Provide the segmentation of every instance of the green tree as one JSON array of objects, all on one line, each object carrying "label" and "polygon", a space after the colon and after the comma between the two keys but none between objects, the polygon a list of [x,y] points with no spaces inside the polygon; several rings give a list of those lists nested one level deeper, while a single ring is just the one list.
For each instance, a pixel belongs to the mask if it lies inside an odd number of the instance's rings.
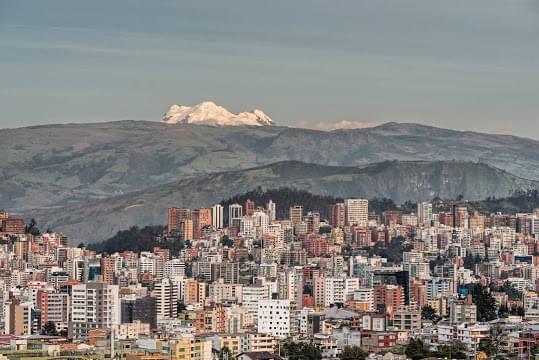
[{"label": "green tree", "polygon": [[223,235],[223,237],[221,239],[221,243],[222,245],[230,248],[233,247],[234,243],[232,239],[230,239],[227,235]]},{"label": "green tree", "polygon": [[471,289],[471,293],[473,302],[477,307],[477,320],[482,322],[486,322],[494,320],[497,318],[497,309],[496,302],[494,298],[487,288],[479,284],[475,284]]},{"label": "green tree", "polygon": [[221,360],[234,360],[235,358],[233,355],[232,351],[227,347],[226,346],[222,348],[221,349],[218,353],[218,359]]},{"label": "green tree", "polygon": [[422,319],[434,321],[437,320],[438,316],[435,310],[429,305],[424,305],[426,306],[423,306],[421,311]]},{"label": "green tree", "polygon": [[345,346],[339,357],[340,360],[364,360],[369,354],[360,347],[356,346]]},{"label": "green tree", "polygon": [[467,359],[466,350],[467,352],[466,346],[462,342],[457,340],[451,342],[446,345],[442,346],[438,352],[438,356],[443,358],[452,359]]},{"label": "green tree", "polygon": [[313,344],[300,342],[286,341],[282,346],[280,350],[282,356],[286,357],[290,360],[321,360],[322,358],[321,350]]},{"label": "green tree", "polygon": [[35,236],[40,235],[40,232],[37,226],[37,223],[35,219],[33,217],[25,227],[25,232],[26,234],[30,234]]},{"label": "green tree", "polygon": [[52,321],[47,321],[44,325],[42,330],[42,334],[44,335],[53,336],[58,336],[58,333],[56,329],[56,324]]},{"label": "green tree", "polygon": [[509,314],[509,310],[506,304],[501,304],[499,308],[498,309],[498,317],[501,318],[507,318]]},{"label": "green tree", "polygon": [[417,360],[426,358],[430,355],[430,351],[427,345],[423,343],[424,342],[420,339],[411,339],[409,343],[406,347],[405,350],[405,354],[410,358],[413,360]]}]

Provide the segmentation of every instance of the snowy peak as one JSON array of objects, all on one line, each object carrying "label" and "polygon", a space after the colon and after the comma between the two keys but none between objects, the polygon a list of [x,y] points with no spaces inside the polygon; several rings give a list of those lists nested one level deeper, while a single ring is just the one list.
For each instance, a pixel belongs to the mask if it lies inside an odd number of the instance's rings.
[{"label": "snowy peak", "polygon": [[169,124],[193,124],[219,126],[243,126],[241,125],[258,126],[273,125],[273,120],[261,110],[256,109],[251,112],[243,112],[235,114],[225,108],[210,101],[206,101],[193,106],[188,106],[172,105],[166,114],[163,115],[162,121]]}]

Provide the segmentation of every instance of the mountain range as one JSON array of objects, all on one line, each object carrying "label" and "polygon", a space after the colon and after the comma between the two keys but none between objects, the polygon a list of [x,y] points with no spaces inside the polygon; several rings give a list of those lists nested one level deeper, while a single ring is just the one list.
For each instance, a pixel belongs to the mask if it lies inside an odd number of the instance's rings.
[{"label": "mountain range", "polygon": [[243,169],[289,160],[335,166],[360,166],[389,160],[410,161],[437,161],[454,160],[484,163],[523,178],[539,179],[539,142],[518,137],[447,130],[420,125],[390,123],[371,128],[339,130],[329,132],[276,126],[231,126],[219,127],[188,124],[169,124],[145,121],[118,121],[102,123],[49,125],[0,130],[0,206],[18,212],[39,208],[58,207],[129,193],[188,177],[194,177],[215,172]]},{"label": "mountain range", "polygon": [[[450,130],[414,124],[389,123],[370,128],[325,131],[277,126],[210,126],[197,124],[192,116],[187,122],[172,123],[129,120],[86,124],[59,124],[0,130],[0,207],[29,218],[35,214],[41,224],[53,225],[73,238],[92,240],[101,240],[115,231],[135,224],[144,225],[164,222],[164,209],[169,206],[204,206],[260,185],[268,187],[293,186],[316,193],[340,196],[392,197],[396,202],[408,200],[426,200],[435,196],[448,197],[462,195],[471,199],[492,196],[506,196],[512,191],[536,186],[535,180],[539,179],[539,141],[511,136]],[[196,110],[196,105],[187,112],[209,119],[207,113]],[[149,205],[147,201],[152,198],[163,204]],[[147,200],[142,207],[139,202],[141,198]],[[306,174],[310,177],[296,179]]]},{"label": "mountain range", "polygon": [[306,190],[314,194],[338,196],[344,198],[357,196],[366,198],[385,197],[393,199],[397,202],[427,200],[436,196],[451,199],[461,196],[467,199],[481,199],[492,196],[503,197],[515,191],[539,188],[539,182],[526,180],[484,164],[457,161],[417,162],[391,161],[359,167],[341,167],[310,164],[294,161],[285,161],[250,169],[222,172],[187,178],[147,189],[105,199],[54,209],[33,210],[32,215],[41,225],[55,229],[61,229],[74,241],[96,242],[105,239],[117,231],[134,225],[165,224],[167,207],[178,206],[195,208],[209,206],[225,198],[248,191],[260,186],[264,189],[286,187]]}]

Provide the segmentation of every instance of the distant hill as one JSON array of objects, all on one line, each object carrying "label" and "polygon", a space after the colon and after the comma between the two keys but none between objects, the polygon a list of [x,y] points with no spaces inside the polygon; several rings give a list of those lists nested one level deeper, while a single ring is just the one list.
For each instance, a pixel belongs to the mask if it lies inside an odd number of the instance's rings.
[{"label": "distant hill", "polygon": [[388,160],[411,161],[442,161],[451,160],[481,162],[529,179],[539,179],[539,141],[509,136],[455,131],[419,125],[390,123],[373,128],[338,130],[329,132],[274,126],[227,126],[219,127],[185,124],[168,124],[144,121],[118,121],[105,123],[52,125],[0,130],[0,207],[16,212],[39,208],[62,207],[134,192],[191,177],[195,179],[202,175],[249,168],[290,160],[334,166],[361,166]]},{"label": "distant hill", "polygon": [[489,197],[504,197],[515,192],[539,188],[539,182],[524,179],[487,165],[469,162],[447,161],[426,162],[422,161],[407,162],[391,161],[360,167],[325,166],[294,161],[287,161],[249,169],[216,173],[188,178],[140,191],[56,209],[29,210],[27,216],[36,218],[42,228],[48,227],[65,232],[73,243],[102,241],[118,231],[135,225],[162,224],[166,221],[166,209],[171,206],[194,207],[209,206],[224,199],[249,191],[259,186],[265,189],[284,187],[305,190],[318,195],[340,197],[392,198],[396,203],[431,199],[435,197],[451,199],[461,196],[469,200],[483,199]]}]

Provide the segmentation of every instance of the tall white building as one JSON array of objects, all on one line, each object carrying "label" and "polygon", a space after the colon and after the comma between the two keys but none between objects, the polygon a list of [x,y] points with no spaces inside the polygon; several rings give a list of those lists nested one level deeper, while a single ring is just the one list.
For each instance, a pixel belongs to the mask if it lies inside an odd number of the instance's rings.
[{"label": "tall white building", "polygon": [[154,286],[154,294],[156,298],[156,315],[158,320],[163,319],[173,319],[177,317],[177,312],[178,290],[177,284],[170,279],[166,278],[162,278],[160,282],[156,282]]},{"label": "tall white building", "polygon": [[269,227],[269,222],[270,222],[268,214],[262,211],[256,211],[253,215],[254,223],[256,231],[256,236],[261,238],[262,234],[268,233]]},{"label": "tall white building", "polygon": [[276,220],[276,204],[271,200],[269,200],[267,204],[267,209],[270,223]]},{"label": "tall white building", "polygon": [[243,215],[243,209],[242,205],[236,203],[234,204],[229,205],[229,219],[228,226],[235,226],[239,225],[239,221],[240,222]]},{"label": "tall white building", "polygon": [[303,206],[295,205],[297,206],[290,207],[289,212],[289,218],[293,225],[294,225],[303,221]]},{"label": "tall white building", "polygon": [[117,285],[110,285],[98,282],[93,282],[86,284],[78,284],[72,286],[71,320],[68,326],[68,336],[76,340],[84,340],[88,338],[88,332],[94,328],[109,329],[113,326],[120,323],[120,315],[119,288]]},{"label": "tall white building", "polygon": [[267,334],[281,338],[287,338],[290,334],[290,300],[261,300],[258,304],[258,333],[263,334]]},{"label": "tall white building", "polygon": [[212,206],[212,226],[217,229],[222,229],[223,227],[223,206],[219,204],[215,204],[217,205]]},{"label": "tall white building", "polygon": [[421,225],[430,226],[433,216],[432,209],[433,211],[432,203],[426,202],[419,202],[417,205],[417,210],[418,224]]},{"label": "tall white building", "polygon": [[345,202],[346,217],[346,221],[348,225],[361,225],[363,226],[368,224],[368,199],[346,199]]}]

